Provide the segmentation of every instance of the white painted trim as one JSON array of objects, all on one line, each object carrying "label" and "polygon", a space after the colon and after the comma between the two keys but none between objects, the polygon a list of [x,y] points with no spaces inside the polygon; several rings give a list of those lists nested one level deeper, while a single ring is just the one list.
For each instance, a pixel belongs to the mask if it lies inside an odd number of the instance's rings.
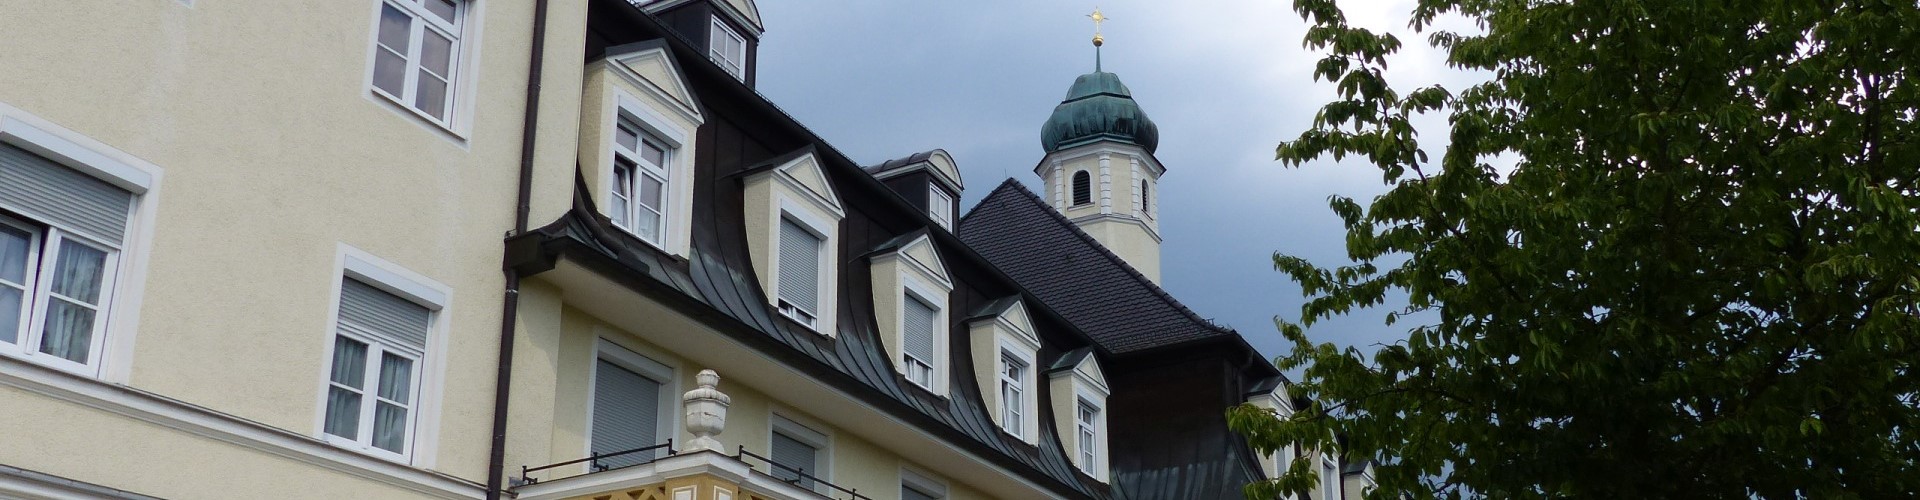
[{"label": "white painted trim", "polygon": [[819,494],[780,480],[735,458],[711,450],[702,450],[667,457],[657,461],[614,470],[522,485],[513,489],[515,500],[557,500],[598,495],[660,484],[671,478],[699,475],[708,475],[725,482],[739,484],[742,498],[749,491],[759,496],[782,500],[813,500],[821,498]]},{"label": "white painted trim", "polygon": [[[998,383],[1004,376],[1004,356],[1011,354],[1026,365],[1019,382],[1021,390],[1021,426],[1022,433],[1016,436],[1028,443],[1037,445],[1039,433],[1037,372],[1042,369],[1037,363],[1038,344],[1027,344],[1024,339],[1018,339],[1002,334],[996,336],[995,374],[994,397],[999,398],[1000,394]],[[1003,402],[999,411],[1003,416],[1005,411]],[[1001,422],[1002,431],[1006,429],[1006,424]]]},{"label": "white painted trim", "polygon": [[661,384],[656,409],[659,413],[656,417],[656,439],[670,439],[676,436],[681,428],[680,385],[677,366],[650,357],[609,338],[615,332],[597,325],[594,358],[596,362],[589,370],[585,410],[586,420],[583,449],[592,451],[593,427],[598,374],[598,360],[605,359]]},{"label": "white painted trim", "polygon": [[328,305],[324,334],[319,337],[324,344],[316,387],[313,431],[311,437],[328,443],[332,439],[325,432],[326,404],[335,339],[339,331],[338,320],[342,278],[349,277],[427,308],[432,314],[425,353],[421,353],[417,397],[409,453],[398,457],[374,455],[423,468],[436,466],[440,435],[439,421],[443,410],[450,325],[446,311],[452,304],[453,294],[451,287],[344,243],[336,243],[334,271],[330,276]]},{"label": "white painted trim", "polygon": [[[768,296],[777,312],[779,298],[780,236],[781,219],[790,218],[823,239],[821,256],[820,295],[814,317],[813,331],[829,337],[837,337],[837,302],[838,292],[839,236],[838,229],[842,213],[822,214],[819,206],[795,202],[794,198],[812,199],[794,195],[776,187],[773,192],[775,201],[770,226],[772,232],[768,240],[770,247],[769,272],[772,277]],[[811,192],[805,188],[796,186],[798,191]]]},{"label": "white painted trim", "polygon": [[[483,10],[488,0],[459,0],[458,11],[461,20],[454,44],[454,57],[452,73],[447,91],[453,94],[445,119],[435,118],[416,109],[401,96],[394,96],[374,86],[373,79],[378,50],[378,34],[382,6],[389,0],[372,0],[371,4],[361,91],[362,97],[385,108],[434,133],[450,139],[463,149],[468,149],[473,127],[476,104],[477,81],[484,20]],[[414,77],[410,75],[406,81],[411,82]]]},{"label": "white painted trim", "polygon": [[119,255],[113,271],[113,288],[106,290],[104,337],[94,354],[99,359],[88,368],[88,375],[113,383],[127,383],[130,377],[140,315],[144,298],[164,170],[152,163],[16,107],[0,101],[0,140],[35,153],[136,194],[123,239],[108,245],[118,249]]},{"label": "white painted trim", "polygon": [[398,487],[436,498],[460,499],[481,498],[485,489],[478,483],[437,472],[381,460],[326,444],[319,439],[247,420],[123,385],[101,382],[18,360],[0,357],[0,384],[133,419],[369,480]]},{"label": "white painted trim", "polygon": [[671,103],[672,110],[677,114],[697,124],[704,124],[704,118],[694,104],[638,74],[629,63],[655,57],[661,58],[679,90],[691,97],[691,91],[679,69],[677,62],[663,47],[609,57],[615,64],[601,63],[610,68],[610,72],[664,102]]},{"label": "white painted trim", "polygon": [[816,448],[816,457],[817,471],[810,471],[806,473],[826,482],[832,482],[834,475],[834,458],[833,433],[832,428],[810,418],[801,416],[798,412],[783,408],[770,408],[768,416],[769,430],[764,454],[771,460],[772,450],[772,434],[778,433]]},{"label": "white painted trim", "polygon": [[[947,396],[951,385],[949,381],[951,360],[950,348],[951,308],[949,301],[952,291],[951,284],[930,284],[923,276],[916,276],[903,268],[898,271],[902,288],[898,293],[913,295],[922,302],[935,307],[935,320],[933,331],[934,359],[924,361],[932,365],[928,390],[939,396]],[[896,306],[893,340],[901,346],[899,350],[905,353],[905,310],[907,297],[903,296]],[[904,363],[897,359],[893,361],[898,371],[904,369]],[[899,260],[912,261],[911,257]]]},{"label": "white painted trim", "polygon": [[949,497],[949,488],[946,481],[938,479],[936,475],[925,472],[920,468],[908,465],[903,463],[900,468],[901,483],[902,487],[909,487],[939,499]]},{"label": "white painted trim", "polygon": [[[735,53],[728,53],[721,47],[714,47],[712,43],[713,37],[711,32],[707,38],[707,54],[719,66],[737,79],[744,81],[748,70],[748,40],[731,27],[727,22],[723,21],[717,16],[712,16],[710,20],[710,28],[716,28],[720,29],[720,34],[739,44],[739,52]],[[733,60],[737,54],[738,60]]]}]

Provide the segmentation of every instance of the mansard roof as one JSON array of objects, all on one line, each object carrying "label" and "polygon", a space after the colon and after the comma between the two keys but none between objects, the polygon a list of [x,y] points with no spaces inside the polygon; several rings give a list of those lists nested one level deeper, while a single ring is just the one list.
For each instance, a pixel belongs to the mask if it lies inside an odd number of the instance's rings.
[{"label": "mansard roof", "polygon": [[1239,336],[1234,330],[1204,320],[1017,182],[1008,178],[961,219],[958,225],[960,238],[1115,355],[1141,352],[1200,340]]}]

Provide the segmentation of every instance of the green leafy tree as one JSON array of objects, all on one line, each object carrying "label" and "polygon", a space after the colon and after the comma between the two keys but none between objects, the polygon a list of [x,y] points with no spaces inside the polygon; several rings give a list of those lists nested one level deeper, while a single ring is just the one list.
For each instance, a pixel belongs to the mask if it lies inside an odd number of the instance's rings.
[{"label": "green leafy tree", "polygon": [[[1384,79],[1385,57],[1402,46],[1394,36],[1352,27],[1332,0],[1295,0],[1295,10],[1311,24],[1304,45],[1326,54],[1313,73],[1337,87],[1337,98],[1320,109],[1312,128],[1278,147],[1277,158],[1290,166],[1321,158],[1359,157],[1382,172],[1390,190],[1364,204],[1336,195],[1329,204],[1345,225],[1350,262],[1331,269],[1278,253],[1274,265],[1301,285],[1309,299],[1297,323],[1276,321],[1295,348],[1277,364],[1305,375],[1291,390],[1312,403],[1286,419],[1249,406],[1230,411],[1229,422],[1258,448],[1338,449],[1351,460],[1378,460],[1376,497],[1811,498],[1911,498],[1920,488],[1920,306],[1920,157],[1915,109],[1920,108],[1920,8],[1911,0],[1419,0],[1410,22],[1458,68],[1484,70],[1491,80],[1462,90],[1428,86],[1400,93]],[[1420,324],[1372,355],[1308,341],[1303,329],[1322,319],[1378,305]],[[1410,117],[1443,113],[1451,124],[1437,164],[1422,153]],[[1315,472],[1301,463],[1277,480],[1248,486],[1250,499],[1309,490]],[[1441,31],[1432,22],[1455,14],[1477,23],[1471,33]],[[1510,173],[1488,165],[1496,156],[1516,162]]]}]

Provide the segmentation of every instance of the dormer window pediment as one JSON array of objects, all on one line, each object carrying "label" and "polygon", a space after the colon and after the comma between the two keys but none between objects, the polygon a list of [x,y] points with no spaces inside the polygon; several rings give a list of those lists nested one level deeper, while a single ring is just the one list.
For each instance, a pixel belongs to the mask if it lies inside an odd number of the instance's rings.
[{"label": "dormer window pediment", "polygon": [[603,59],[589,64],[584,75],[579,150],[582,172],[589,182],[598,209],[620,229],[665,252],[685,259],[690,253],[693,156],[697,129],[705,122],[694,96],[662,39],[611,47]]},{"label": "dormer window pediment", "polygon": [[870,258],[874,314],[885,347],[896,368],[908,382],[943,396],[949,392],[949,361],[950,297],[954,286],[937,249],[925,231],[919,231],[890,240],[875,251]]},{"label": "dormer window pediment", "polygon": [[1036,364],[1041,344],[1035,333],[1025,307],[1018,297],[1007,297],[993,302],[974,314],[968,324],[976,380],[980,387],[985,409],[1002,430],[1030,444],[1039,444],[1037,374],[1045,366]]},{"label": "dormer window pediment", "polygon": [[840,243],[839,226],[846,212],[812,149],[807,147],[749,169],[752,173],[745,177],[745,216],[750,258],[759,281],[774,311],[803,327],[829,337],[837,336],[837,286]]},{"label": "dormer window pediment", "polygon": [[1071,461],[1084,472],[1098,480],[1107,481],[1109,476],[1109,442],[1107,428],[1107,401],[1111,392],[1098,361],[1091,348],[1081,348],[1062,355],[1049,370],[1049,381],[1054,413],[1055,429]]}]

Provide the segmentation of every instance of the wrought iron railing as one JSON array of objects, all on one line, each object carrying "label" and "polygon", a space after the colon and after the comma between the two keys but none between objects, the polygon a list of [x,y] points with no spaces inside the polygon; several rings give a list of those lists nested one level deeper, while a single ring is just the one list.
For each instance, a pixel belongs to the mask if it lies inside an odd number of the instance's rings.
[{"label": "wrought iron railing", "polygon": [[819,490],[802,482],[809,482],[814,485],[825,486],[828,490],[826,494],[829,498],[840,498],[833,492],[838,492],[847,494],[846,500],[874,500],[869,497],[859,494],[856,490],[842,487],[809,474],[804,470],[776,462],[769,458],[746,451],[744,446],[739,446],[734,458],[745,463],[750,467],[754,466],[752,462],[745,461],[745,457],[752,457],[765,463],[772,469],[791,473],[792,478],[780,478],[779,474],[769,474],[793,485],[819,492]]},{"label": "wrought iron railing", "polygon": [[664,449],[669,457],[678,453],[673,447],[673,440],[669,439],[665,443],[639,448],[603,454],[595,452],[584,458],[535,467],[523,466],[519,484],[535,484],[539,479],[531,477],[531,473],[582,463],[589,463],[589,470],[586,474],[651,463],[660,459],[657,453],[650,453],[642,460],[633,463],[616,466],[611,466],[601,461],[624,456],[657,451]]}]

